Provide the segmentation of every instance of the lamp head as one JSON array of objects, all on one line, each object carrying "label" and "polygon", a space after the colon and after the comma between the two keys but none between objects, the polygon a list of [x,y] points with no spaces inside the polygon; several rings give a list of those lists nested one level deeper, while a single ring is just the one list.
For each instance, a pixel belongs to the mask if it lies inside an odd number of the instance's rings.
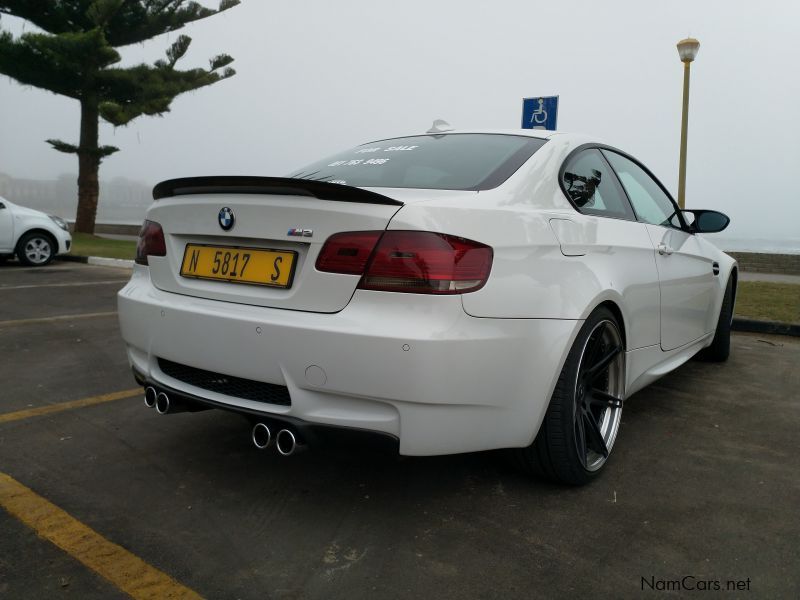
[{"label": "lamp head", "polygon": [[693,38],[687,38],[677,42],[677,47],[681,61],[687,63],[693,62],[699,50],[700,44],[698,40]]}]

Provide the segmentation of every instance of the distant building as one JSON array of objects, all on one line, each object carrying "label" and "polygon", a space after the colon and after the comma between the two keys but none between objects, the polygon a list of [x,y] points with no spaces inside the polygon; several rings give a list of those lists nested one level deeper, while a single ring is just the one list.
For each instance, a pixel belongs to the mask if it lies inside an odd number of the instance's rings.
[{"label": "distant building", "polygon": [[[77,209],[77,175],[63,174],[54,180],[42,180],[15,178],[0,172],[0,195],[15,203],[60,216],[68,220],[74,220]],[[152,201],[151,186],[141,182],[133,181],[118,177],[108,181],[101,181],[97,222],[135,224],[141,223],[147,208]]]}]

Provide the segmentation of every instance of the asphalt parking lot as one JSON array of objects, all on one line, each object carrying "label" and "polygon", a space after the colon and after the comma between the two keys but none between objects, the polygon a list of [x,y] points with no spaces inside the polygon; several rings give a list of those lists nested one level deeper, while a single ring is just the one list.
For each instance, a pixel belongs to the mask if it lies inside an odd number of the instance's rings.
[{"label": "asphalt parking lot", "polygon": [[[65,263],[29,270],[12,263],[0,266],[0,506],[0,598],[92,598],[188,596],[193,592],[207,598],[521,598],[680,596],[675,580],[703,591],[703,581],[720,581],[723,597],[800,598],[800,451],[800,339],[740,333],[734,336],[733,358],[723,366],[692,361],[627,401],[621,433],[605,475],[588,487],[573,490],[518,476],[494,453],[420,459],[398,458],[357,449],[313,451],[289,458],[253,449],[245,419],[218,411],[160,416],[144,407],[129,370],[117,328],[115,294],[127,278],[127,270]],[[143,574],[161,573],[176,585],[170,588],[138,586]],[[54,511],[63,511],[77,523],[60,530]],[[118,574],[114,583],[96,573],[98,563]],[[128,562],[116,563],[110,545],[125,549]],[[36,534],[60,538],[66,551]],[[146,566],[139,572],[129,566],[134,558]],[[725,587],[730,580],[740,587],[734,594]]]}]

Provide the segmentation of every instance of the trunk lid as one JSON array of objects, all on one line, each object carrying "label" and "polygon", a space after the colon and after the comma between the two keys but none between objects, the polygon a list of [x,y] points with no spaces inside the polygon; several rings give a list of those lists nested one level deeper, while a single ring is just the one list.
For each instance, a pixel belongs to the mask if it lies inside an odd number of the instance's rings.
[{"label": "trunk lid", "polygon": [[[179,294],[236,303],[305,311],[330,313],[342,310],[351,299],[361,276],[320,272],[315,269],[316,258],[324,242],[333,234],[348,231],[383,230],[404,203],[368,190],[319,182],[278,178],[208,177],[165,181],[154,188],[155,203],[148,212],[147,219],[159,223],[163,228],[167,250],[167,256],[149,258],[151,280],[158,289]],[[293,251],[296,255],[293,278],[288,288],[183,277],[180,273],[187,244],[233,248]],[[229,208],[234,216],[233,227],[227,232],[221,227],[219,217],[222,208]],[[290,230],[306,230],[306,236],[289,235]]]}]

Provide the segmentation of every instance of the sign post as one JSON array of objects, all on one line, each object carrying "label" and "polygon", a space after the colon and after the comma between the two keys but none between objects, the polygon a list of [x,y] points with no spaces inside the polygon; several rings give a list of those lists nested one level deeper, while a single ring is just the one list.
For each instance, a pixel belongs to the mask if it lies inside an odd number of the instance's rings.
[{"label": "sign post", "polygon": [[535,129],[556,130],[558,105],[559,96],[551,96],[547,97],[535,97],[523,99],[522,115],[522,129]]}]

